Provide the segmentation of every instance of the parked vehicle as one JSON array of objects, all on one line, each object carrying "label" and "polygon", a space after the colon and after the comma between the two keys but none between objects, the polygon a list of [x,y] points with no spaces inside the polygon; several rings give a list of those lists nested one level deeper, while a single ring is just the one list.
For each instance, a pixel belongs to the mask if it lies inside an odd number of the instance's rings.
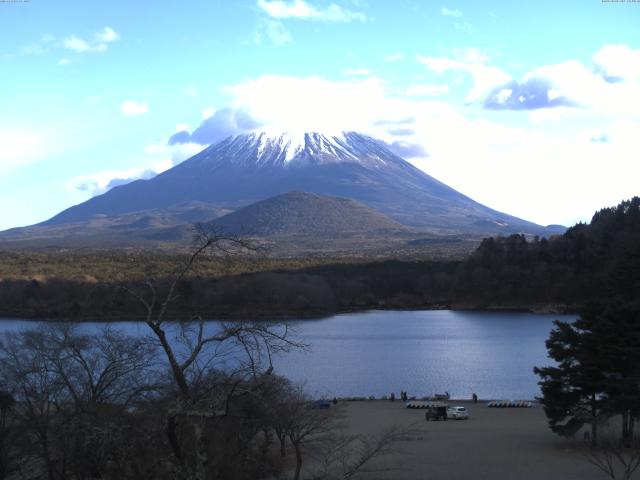
[{"label": "parked vehicle", "polygon": [[469,418],[468,412],[464,406],[452,406],[447,408],[447,417],[450,419],[464,420]]},{"label": "parked vehicle", "polygon": [[428,421],[432,420],[433,421],[441,420],[446,421],[447,419],[447,409],[446,405],[442,404],[438,405],[430,405],[426,407],[425,416],[425,420]]},{"label": "parked vehicle", "polygon": [[331,402],[327,401],[329,400],[319,399],[321,400],[316,400],[309,403],[307,406],[308,409],[329,409],[331,406]]}]

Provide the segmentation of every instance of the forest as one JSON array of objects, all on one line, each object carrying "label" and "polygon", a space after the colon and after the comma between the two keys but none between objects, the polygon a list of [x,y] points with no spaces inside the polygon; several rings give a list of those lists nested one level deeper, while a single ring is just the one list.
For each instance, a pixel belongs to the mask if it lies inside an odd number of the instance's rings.
[{"label": "forest", "polygon": [[[565,234],[548,238],[526,238],[523,234],[485,239],[469,257],[463,260],[391,259],[366,261],[314,259],[278,259],[253,257],[215,258],[205,259],[176,285],[178,295],[166,314],[171,318],[179,318],[197,313],[206,318],[254,319],[322,316],[340,312],[371,309],[492,308],[544,311],[577,311],[588,302],[614,300],[636,302],[640,284],[640,198],[635,198],[596,212],[589,224],[580,223],[568,229]],[[34,256],[41,268],[24,267],[24,254],[5,253],[5,268],[13,271],[2,273],[0,284],[0,316],[9,317],[83,320],[96,319],[112,320],[141,318],[144,313],[123,288],[143,284],[149,277],[161,284],[170,280],[174,258],[155,253],[134,254],[110,251],[99,254],[103,263],[95,264],[95,257],[64,256],[47,266],[47,253]],[[29,275],[15,274],[21,264]]]}]

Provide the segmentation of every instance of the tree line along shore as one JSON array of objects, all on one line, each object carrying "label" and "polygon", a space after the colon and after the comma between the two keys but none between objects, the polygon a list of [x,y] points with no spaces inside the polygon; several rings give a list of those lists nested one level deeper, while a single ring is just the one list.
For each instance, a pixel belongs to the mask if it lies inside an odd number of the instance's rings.
[{"label": "tree line along shore", "polygon": [[[178,295],[168,314],[177,319],[186,312],[197,312],[207,318],[301,318],[368,309],[493,308],[529,309],[536,311],[575,311],[590,301],[618,300],[636,302],[640,284],[640,199],[636,198],[597,212],[589,224],[577,224],[559,237],[530,239],[520,235],[484,239],[470,256],[461,260],[396,259],[302,258],[278,259],[250,255],[205,257],[177,285]],[[120,287],[143,284],[149,277],[160,283],[169,283],[175,265],[188,254],[110,251],[88,253],[60,252],[54,253],[0,252],[0,317],[111,320],[136,319],[142,315],[138,306]]]}]

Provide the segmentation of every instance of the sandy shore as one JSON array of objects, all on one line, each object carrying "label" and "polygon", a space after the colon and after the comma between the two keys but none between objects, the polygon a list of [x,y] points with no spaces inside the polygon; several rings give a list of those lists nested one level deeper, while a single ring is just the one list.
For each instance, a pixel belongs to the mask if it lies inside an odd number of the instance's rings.
[{"label": "sandy shore", "polygon": [[470,412],[470,420],[425,422],[423,410],[405,409],[403,402],[375,401],[345,402],[346,424],[350,433],[374,434],[391,425],[415,425],[415,432],[397,445],[397,452],[377,462],[387,467],[399,467],[391,473],[369,474],[365,478],[388,479],[442,479],[541,480],[602,479],[606,477],[594,467],[580,454],[577,443],[559,438],[549,430],[543,410],[537,405],[530,409],[505,409],[487,408],[485,401],[475,404],[464,401],[450,401],[449,405],[464,405]]}]

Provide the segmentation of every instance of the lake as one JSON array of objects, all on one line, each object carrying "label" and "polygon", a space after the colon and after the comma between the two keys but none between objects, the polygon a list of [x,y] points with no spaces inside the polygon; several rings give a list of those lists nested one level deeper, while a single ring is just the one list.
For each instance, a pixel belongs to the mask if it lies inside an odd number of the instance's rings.
[{"label": "lake", "polygon": [[[275,371],[296,381],[304,382],[309,393],[319,396],[380,396],[404,390],[411,395],[421,396],[448,391],[455,398],[470,398],[474,392],[482,399],[531,399],[540,394],[536,377],[532,371],[534,366],[551,365],[544,346],[554,319],[573,320],[573,316],[548,315],[514,312],[440,311],[373,311],[338,315],[322,319],[291,322],[299,338],[311,347],[306,351],[294,351],[274,360]],[[22,320],[0,319],[0,332],[20,329],[38,323]],[[136,335],[147,334],[147,326],[136,322],[117,322],[114,326]],[[92,329],[104,325],[100,323],[82,324]]]}]

